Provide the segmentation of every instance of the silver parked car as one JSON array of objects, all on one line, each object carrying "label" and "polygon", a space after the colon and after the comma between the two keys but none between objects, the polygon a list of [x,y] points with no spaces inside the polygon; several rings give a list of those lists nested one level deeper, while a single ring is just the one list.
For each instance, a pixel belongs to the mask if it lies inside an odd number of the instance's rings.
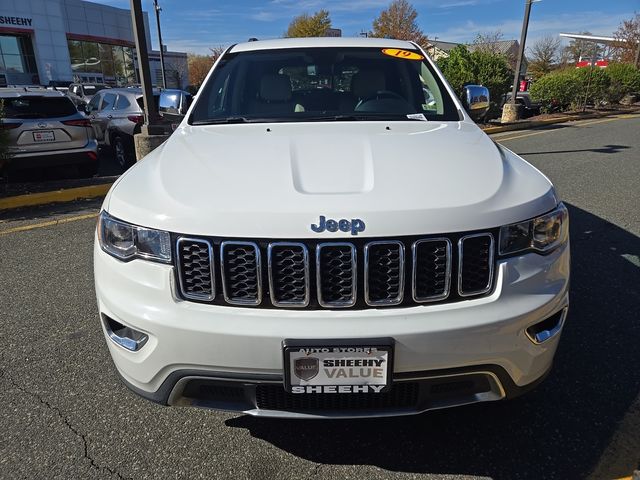
[{"label": "silver parked car", "polygon": [[[99,144],[112,148],[119,164],[124,168],[130,166],[135,160],[135,152],[133,136],[140,132],[143,121],[143,96],[141,88],[114,88],[98,91],[84,109],[89,116]],[[191,100],[191,94],[179,90],[175,90],[187,108]],[[158,114],[158,106],[160,94],[160,90],[154,89],[154,114]],[[169,125],[170,120],[160,120],[158,120]]]},{"label": "silver parked car", "polygon": [[93,83],[73,83],[68,86],[67,96],[68,95],[76,105],[84,105],[88,103],[98,91],[110,88],[109,85]]},{"label": "silver parked car", "polygon": [[0,88],[0,100],[4,106],[4,116],[0,128],[8,132],[11,160],[3,168],[13,170],[64,165],[77,165],[82,176],[94,176],[98,170],[97,143],[90,122],[76,107],[70,99],[61,92],[37,88],[20,87],[22,88]]}]

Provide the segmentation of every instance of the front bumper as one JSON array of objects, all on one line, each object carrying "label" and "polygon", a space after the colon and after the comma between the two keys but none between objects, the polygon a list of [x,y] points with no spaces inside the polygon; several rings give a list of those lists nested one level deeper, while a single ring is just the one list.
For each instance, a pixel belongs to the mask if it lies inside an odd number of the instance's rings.
[{"label": "front bumper", "polygon": [[[415,413],[426,410],[514,396],[540,381],[550,369],[568,305],[569,245],[564,245],[548,255],[529,254],[498,261],[496,287],[490,296],[456,303],[399,308],[329,311],[297,311],[205,305],[181,300],[176,295],[175,277],[171,266],[137,260],[123,263],[107,255],[95,244],[94,257],[97,300],[109,349],[120,376],[131,389],[150,399],[163,404],[204,406],[269,416],[373,416]],[[317,409],[312,413],[282,394],[282,343],[283,339],[358,339],[390,336],[395,341],[393,379],[394,385],[404,382],[415,384],[412,404],[384,403],[361,409],[354,403],[353,408]],[[148,338],[138,351],[132,352],[113,342],[109,337],[108,318],[145,334]],[[553,334],[540,343],[533,341],[526,332],[527,328],[555,315],[561,320]],[[466,387],[447,396],[434,398],[430,393],[433,384],[451,384],[454,377],[461,377]],[[440,392],[455,387],[436,387]]]}]

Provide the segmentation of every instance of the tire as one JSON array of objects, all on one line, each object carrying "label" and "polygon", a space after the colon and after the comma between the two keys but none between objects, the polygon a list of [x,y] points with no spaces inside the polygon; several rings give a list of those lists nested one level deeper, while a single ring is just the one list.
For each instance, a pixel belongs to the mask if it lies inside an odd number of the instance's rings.
[{"label": "tire", "polygon": [[113,150],[115,155],[116,161],[122,169],[126,169],[133,164],[130,153],[124,140],[119,136],[115,136],[112,141]]}]

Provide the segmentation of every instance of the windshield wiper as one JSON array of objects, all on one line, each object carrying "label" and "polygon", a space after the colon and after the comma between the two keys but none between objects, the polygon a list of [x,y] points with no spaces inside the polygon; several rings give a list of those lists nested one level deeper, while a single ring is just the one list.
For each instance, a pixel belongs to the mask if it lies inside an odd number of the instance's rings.
[{"label": "windshield wiper", "polygon": [[354,114],[325,115],[319,116],[301,117],[299,121],[381,121],[404,120],[409,120],[406,115],[400,114],[359,114]]},{"label": "windshield wiper", "polygon": [[[230,124],[251,123],[256,121],[256,119],[249,119],[245,117],[237,116],[229,117],[214,119],[199,120],[192,123],[194,125],[203,125],[226,124]],[[257,121],[261,121],[259,118]]]}]

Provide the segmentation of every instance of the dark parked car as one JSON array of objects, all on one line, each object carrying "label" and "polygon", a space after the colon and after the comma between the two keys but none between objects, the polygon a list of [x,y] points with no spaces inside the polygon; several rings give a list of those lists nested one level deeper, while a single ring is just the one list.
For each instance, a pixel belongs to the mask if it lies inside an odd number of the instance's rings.
[{"label": "dark parked car", "polygon": [[0,124],[0,128],[8,132],[11,158],[6,168],[12,170],[63,165],[77,165],[82,176],[93,176],[97,171],[97,143],[89,121],[63,93],[42,88],[22,88],[0,88],[0,98],[3,102],[5,117]]},{"label": "dark parked car", "polygon": [[[135,160],[135,152],[133,136],[140,132],[143,121],[143,107],[142,90],[138,88],[115,88],[99,91],[87,105],[85,110],[89,117],[97,139],[100,145],[112,148],[119,164],[124,168],[130,166]],[[154,110],[157,115],[160,94],[160,90],[154,90]],[[176,94],[185,99],[185,103],[190,102],[191,96],[186,92],[175,90]],[[164,93],[173,92],[165,89]],[[168,124],[169,120],[163,122]]]}]

